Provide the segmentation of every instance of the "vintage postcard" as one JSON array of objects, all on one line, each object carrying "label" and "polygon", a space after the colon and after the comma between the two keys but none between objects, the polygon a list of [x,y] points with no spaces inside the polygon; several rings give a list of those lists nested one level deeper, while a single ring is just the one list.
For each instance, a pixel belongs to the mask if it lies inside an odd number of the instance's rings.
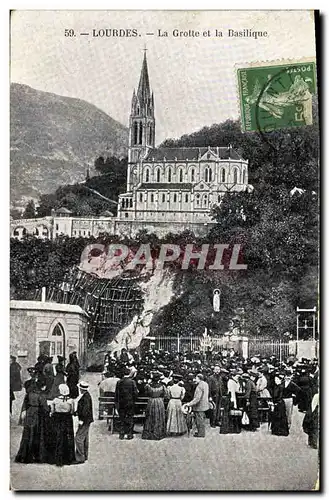
[{"label": "vintage postcard", "polygon": [[11,11],[10,156],[11,182],[10,221],[10,444],[11,490],[22,491],[309,491],[320,489],[319,390],[319,193],[320,173],[317,52],[318,12],[308,11],[31,11]]}]

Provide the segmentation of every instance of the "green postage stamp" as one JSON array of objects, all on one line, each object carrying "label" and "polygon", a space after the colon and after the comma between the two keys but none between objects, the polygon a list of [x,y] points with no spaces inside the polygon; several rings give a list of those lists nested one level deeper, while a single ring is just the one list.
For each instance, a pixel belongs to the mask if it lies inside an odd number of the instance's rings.
[{"label": "green postage stamp", "polygon": [[316,67],[315,62],[292,62],[288,64],[241,68],[237,70],[242,127],[244,131],[260,131],[265,132],[283,128],[303,126],[312,124],[312,97],[316,92]]}]

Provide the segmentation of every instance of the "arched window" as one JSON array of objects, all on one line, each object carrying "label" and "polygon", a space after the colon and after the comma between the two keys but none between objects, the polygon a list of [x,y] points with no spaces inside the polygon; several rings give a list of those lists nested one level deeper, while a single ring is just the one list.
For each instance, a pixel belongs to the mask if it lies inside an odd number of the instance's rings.
[{"label": "arched window", "polygon": [[191,169],[191,182],[193,183],[195,180],[195,170],[193,169]]},{"label": "arched window", "polygon": [[209,160],[211,156],[211,154],[209,153],[207,153],[207,159]]},{"label": "arched window", "polygon": [[171,182],[172,180],[172,175],[171,168],[169,168],[168,171],[168,182]]},{"label": "arched window", "polygon": [[242,183],[245,184],[246,171],[244,169],[243,172]]},{"label": "arched window", "polygon": [[137,106],[137,115],[141,114],[140,113],[140,108],[141,107]]},{"label": "arched window", "polygon": [[238,172],[236,168],[235,167],[233,174],[233,183],[236,184],[237,184],[238,180]]},{"label": "arched window", "polygon": [[205,182],[211,182],[212,180],[212,171],[211,167],[207,166],[205,168]]},{"label": "arched window", "polygon": [[53,330],[52,332],[52,336],[62,336],[62,329],[60,324],[56,324],[56,325]]},{"label": "arched window", "polygon": [[206,193],[203,198],[203,206],[206,207],[208,206],[208,196]]},{"label": "arched window", "polygon": [[153,132],[152,130],[152,126],[150,126],[149,131],[149,144],[153,143],[152,142],[152,132]]},{"label": "arched window", "polygon": [[175,204],[177,201],[177,194],[175,193],[173,197],[173,200]]},{"label": "arched window", "polygon": [[39,231],[37,227],[35,230],[35,235],[38,236],[39,235]]},{"label": "arched window", "polygon": [[162,194],[162,201],[164,204],[165,200],[165,194]]},{"label": "arched window", "polygon": [[148,168],[145,170],[145,182],[149,182],[150,180],[150,172]]},{"label": "arched window", "polygon": [[224,183],[226,182],[226,174],[225,169],[222,169],[221,174],[221,182]]},{"label": "arched window", "polygon": [[179,182],[182,183],[183,181],[183,171],[184,170],[180,169],[179,174]]},{"label": "arched window", "polygon": [[139,201],[142,202],[143,200],[143,195],[141,192],[139,195]]},{"label": "arched window", "polygon": [[159,184],[160,180],[160,168],[158,168],[156,172],[156,182],[158,182]]},{"label": "arched window", "polygon": [[64,330],[61,324],[57,323],[53,329],[51,335],[51,346],[50,355],[53,356],[63,355]]},{"label": "arched window", "polygon": [[133,201],[131,197],[130,202],[130,208],[134,207],[133,206]]},{"label": "arched window", "polygon": [[138,123],[136,122],[134,122],[133,131],[133,142],[136,146],[138,139]]},{"label": "arched window", "polygon": [[143,140],[142,142],[143,134],[143,125],[140,121],[139,128],[139,144],[142,144]]},{"label": "arched window", "polygon": [[27,232],[26,228],[23,228],[22,233],[23,237],[24,236],[28,233]]},{"label": "arched window", "polygon": [[185,196],[185,201],[187,204],[189,200],[188,195],[187,193]]},{"label": "arched window", "polygon": [[197,194],[196,197],[196,205],[199,206],[200,204],[200,194]]},{"label": "arched window", "polygon": [[152,204],[154,201],[154,194],[152,193],[150,197],[151,201]]}]

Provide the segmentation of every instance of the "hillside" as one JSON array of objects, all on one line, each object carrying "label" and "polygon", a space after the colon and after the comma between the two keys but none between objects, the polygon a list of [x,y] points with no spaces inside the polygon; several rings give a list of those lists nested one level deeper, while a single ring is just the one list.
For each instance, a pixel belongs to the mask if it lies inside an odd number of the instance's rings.
[{"label": "hillside", "polygon": [[40,194],[54,192],[59,186],[82,181],[85,177],[87,168],[93,168],[94,160],[101,154],[114,155],[120,157],[127,155],[128,129],[121,124],[93,105],[83,100],[61,96],[37,90],[25,85],[12,83],[10,99],[11,113],[11,206],[24,206],[29,198],[37,199]]}]

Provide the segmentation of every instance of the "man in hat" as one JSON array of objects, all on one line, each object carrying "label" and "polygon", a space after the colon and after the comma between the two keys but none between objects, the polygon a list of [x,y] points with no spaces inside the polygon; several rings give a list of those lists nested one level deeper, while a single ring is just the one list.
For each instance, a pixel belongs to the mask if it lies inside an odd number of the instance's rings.
[{"label": "man in hat", "polygon": [[35,369],[38,375],[41,376],[43,375],[43,369],[47,359],[47,356],[42,354],[38,356],[37,361],[35,365]]},{"label": "man in hat", "polygon": [[14,356],[10,356],[10,387],[13,392],[18,392],[22,390],[21,369],[21,368],[20,364],[16,361],[16,357]]},{"label": "man in hat", "polygon": [[247,372],[242,374],[241,377],[243,381],[244,389],[244,394],[240,398],[243,403],[244,408],[248,416],[249,420],[248,429],[255,432],[259,426],[258,407],[257,394],[255,381],[258,375],[258,371],[252,369]]},{"label": "man in hat", "polygon": [[88,460],[89,438],[89,431],[90,425],[93,421],[93,413],[92,400],[90,394],[88,390],[89,386],[85,381],[80,381],[79,388],[82,395],[78,402],[77,411],[76,413],[78,417],[79,421],[79,426],[75,436],[76,448],[76,459],[75,464],[79,464],[83,463]]},{"label": "man in hat", "polygon": [[184,381],[185,394],[182,403],[186,403],[192,399],[193,399],[194,394],[195,390],[195,382],[193,373],[189,373],[185,376]]},{"label": "man in hat", "polygon": [[291,368],[285,369],[284,374],[283,396],[283,400],[285,405],[288,425],[288,429],[290,429],[292,421],[293,407],[294,397],[300,394],[301,390],[299,386],[294,382],[292,380],[292,376],[293,374]]},{"label": "man in hat", "polygon": [[65,360],[63,356],[59,355],[56,357],[58,358],[58,362],[56,366],[57,368],[60,365],[63,369],[65,372],[64,362]]},{"label": "man in hat", "polygon": [[27,370],[30,376],[30,379],[26,380],[24,384],[24,388],[27,394],[31,389],[32,391],[33,386],[34,386],[37,379],[37,372],[35,368],[36,367],[28,367]]},{"label": "man in hat", "polygon": [[131,376],[131,369],[127,366],[124,370],[124,375],[122,379],[117,382],[115,393],[115,400],[120,420],[120,428],[119,439],[123,440],[126,434],[128,440],[133,439],[133,430],[134,424],[133,420],[134,414],[134,406],[138,395],[138,391],[136,383]]},{"label": "man in hat", "polygon": [[55,375],[54,377],[54,372],[52,364],[53,358],[51,357],[46,357],[46,362],[43,369],[43,373],[45,381],[46,387],[46,391],[48,394],[51,390],[54,381]]},{"label": "man in hat", "polygon": [[205,437],[205,413],[209,408],[209,388],[208,384],[204,380],[202,373],[198,373],[195,378],[197,385],[195,391],[193,400],[186,404],[187,407],[192,407],[194,412],[197,431],[194,435],[194,437]]},{"label": "man in hat", "polygon": [[210,422],[211,427],[220,426],[220,419],[221,399],[223,394],[224,386],[223,380],[221,374],[221,370],[219,365],[215,365],[213,370],[213,374],[209,378],[208,382],[209,388],[209,393],[214,403],[215,407],[211,413]]}]

